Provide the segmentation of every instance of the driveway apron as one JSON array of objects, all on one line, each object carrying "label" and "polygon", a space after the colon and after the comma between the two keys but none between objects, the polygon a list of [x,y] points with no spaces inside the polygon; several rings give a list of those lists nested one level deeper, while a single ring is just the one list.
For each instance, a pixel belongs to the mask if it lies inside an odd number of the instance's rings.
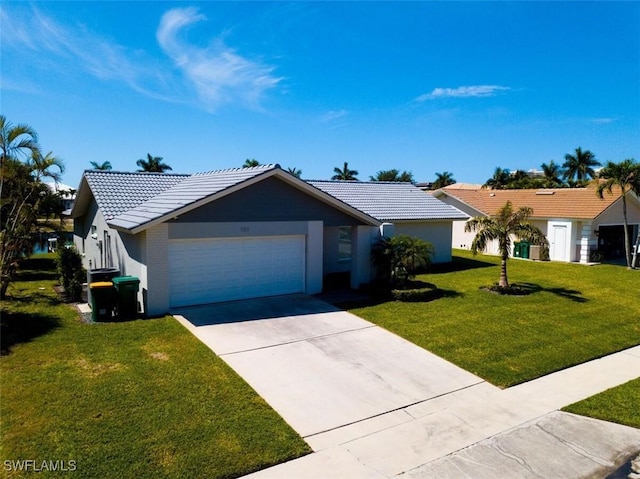
[{"label": "driveway apron", "polygon": [[[485,382],[476,376],[373,324],[312,297],[301,295],[293,295],[189,308],[176,311],[178,319],[228,364],[270,404],[316,451],[319,443],[312,440],[314,436],[341,439],[335,430],[348,426],[347,430],[364,421],[383,421],[397,413],[391,421],[395,424],[405,421],[401,409]],[[322,440],[322,447],[331,446]]]}]

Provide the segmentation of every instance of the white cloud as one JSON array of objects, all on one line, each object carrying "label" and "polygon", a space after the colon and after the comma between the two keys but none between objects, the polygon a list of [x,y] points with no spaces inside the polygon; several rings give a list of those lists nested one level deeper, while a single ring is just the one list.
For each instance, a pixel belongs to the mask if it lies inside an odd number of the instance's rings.
[{"label": "white cloud", "polygon": [[610,118],[605,117],[601,118],[595,118],[590,120],[591,123],[598,124],[610,124],[616,121],[616,119],[614,118]]},{"label": "white cloud", "polygon": [[187,27],[207,19],[195,7],[177,8],[167,11],[162,17],[156,35],[159,44],[165,53],[169,56],[188,82],[195,88],[200,99],[211,109],[215,109],[223,104],[235,101],[257,108],[266,91],[277,86],[282,79],[273,75],[274,67],[245,58],[224,44],[222,38],[218,37],[207,47],[203,48],[189,43],[180,37],[180,33]]},{"label": "white cloud", "polygon": [[348,115],[348,111],[343,109],[339,110],[331,110],[325,113],[320,117],[320,121],[324,123],[333,121],[344,117]]},{"label": "white cloud", "polygon": [[510,90],[509,87],[494,85],[478,85],[476,86],[462,86],[455,88],[436,88],[429,93],[418,96],[414,101],[421,102],[444,98],[455,98],[478,97],[488,97],[493,96],[500,92]]}]

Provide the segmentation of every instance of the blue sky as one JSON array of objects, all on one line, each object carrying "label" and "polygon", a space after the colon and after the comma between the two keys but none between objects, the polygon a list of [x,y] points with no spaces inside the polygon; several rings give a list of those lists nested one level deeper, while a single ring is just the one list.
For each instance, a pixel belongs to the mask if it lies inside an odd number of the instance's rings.
[{"label": "blue sky", "polygon": [[63,159],[67,168],[62,181],[75,187],[91,161],[110,161],[116,171],[134,171],[136,160],[150,154],[163,157],[175,172],[186,173],[241,166],[246,158],[302,169],[304,179],[328,179],[346,160],[363,181],[382,169],[410,170],[417,181],[432,181],[436,172],[450,171],[458,181],[483,183],[497,167],[529,170],[553,159],[558,163],[578,146],[593,152],[600,161],[640,158],[640,2],[126,2],[3,2],[1,6],[1,110],[12,123],[28,123],[38,131],[42,147]]}]

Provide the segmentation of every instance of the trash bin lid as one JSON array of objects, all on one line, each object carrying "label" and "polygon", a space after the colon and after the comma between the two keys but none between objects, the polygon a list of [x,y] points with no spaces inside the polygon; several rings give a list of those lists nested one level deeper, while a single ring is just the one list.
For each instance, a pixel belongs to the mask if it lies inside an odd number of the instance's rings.
[{"label": "trash bin lid", "polygon": [[116,277],[112,278],[113,283],[117,285],[120,284],[131,284],[136,283],[137,285],[140,281],[138,277],[132,276],[118,276],[120,277]]},{"label": "trash bin lid", "polygon": [[113,283],[111,282],[94,282],[89,284],[91,289],[104,288],[111,288],[113,287]]}]

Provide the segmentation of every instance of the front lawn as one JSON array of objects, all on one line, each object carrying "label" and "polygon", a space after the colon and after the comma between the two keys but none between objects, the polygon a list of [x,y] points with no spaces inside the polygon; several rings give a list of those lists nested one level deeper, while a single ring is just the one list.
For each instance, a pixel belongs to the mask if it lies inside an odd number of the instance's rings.
[{"label": "front lawn", "polygon": [[473,256],[467,251],[455,250],[453,264],[417,278],[444,290],[444,296],[434,301],[413,303],[392,301],[350,309],[354,314],[380,325],[501,387],[509,386],[636,345],[640,344],[640,271],[631,271],[621,266],[605,265],[589,266],[574,264],[508,260],[509,282],[519,284],[532,293],[526,296],[501,295],[479,289],[497,282],[499,275],[499,258],[486,255]]},{"label": "front lawn", "polygon": [[[7,461],[35,460],[38,465],[46,461],[75,461],[75,477],[92,478],[114,477],[161,478],[205,477],[222,478],[236,477],[311,452],[306,444],[257,394],[214,354],[171,317],[118,323],[84,324],[73,308],[58,301],[53,289],[55,274],[50,271],[26,270],[19,281],[10,287],[8,300],[2,302],[2,355],[0,362],[2,437],[0,454],[5,472]],[[32,267],[51,266],[52,259],[30,261]],[[60,473],[41,473],[49,478]]]},{"label": "front lawn", "polygon": [[573,413],[592,417],[598,419],[619,423],[633,427],[640,428],[640,377],[617,387],[609,389],[601,393],[569,406],[562,410]]}]

